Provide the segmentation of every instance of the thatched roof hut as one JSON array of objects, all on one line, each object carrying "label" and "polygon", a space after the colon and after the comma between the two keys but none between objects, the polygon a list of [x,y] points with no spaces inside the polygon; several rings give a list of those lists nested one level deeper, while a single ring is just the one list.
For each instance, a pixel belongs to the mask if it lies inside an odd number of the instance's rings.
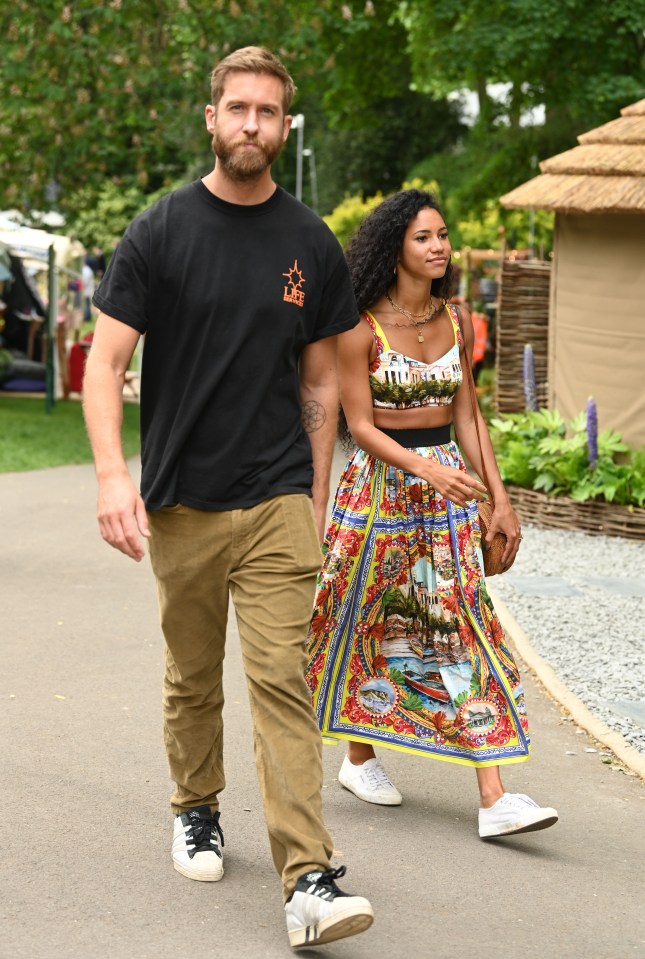
[{"label": "thatched roof hut", "polygon": [[631,444],[645,447],[645,99],[623,109],[619,118],[578,137],[579,146],[540,163],[541,174],[501,197],[500,203],[509,208],[543,208],[556,212],[554,254],[550,303],[548,380],[550,405],[569,418],[584,408],[587,397],[593,395],[598,403],[601,429],[612,425]]}]

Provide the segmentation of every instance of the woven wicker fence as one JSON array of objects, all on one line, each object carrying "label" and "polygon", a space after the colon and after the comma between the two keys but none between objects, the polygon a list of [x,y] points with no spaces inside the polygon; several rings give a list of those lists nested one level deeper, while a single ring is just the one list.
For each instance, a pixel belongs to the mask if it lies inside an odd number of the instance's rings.
[{"label": "woven wicker fence", "polygon": [[537,401],[539,407],[548,407],[548,386],[547,382],[548,348],[549,300],[551,263],[541,261],[518,261],[504,260],[502,264],[496,332],[496,385],[495,404],[497,412],[514,412],[523,410],[525,406],[523,383],[523,356],[525,343],[533,347],[535,364]]},{"label": "woven wicker fence", "polygon": [[645,508],[615,505],[610,503],[591,501],[579,502],[560,496],[549,496],[543,493],[514,486],[508,486],[507,490],[513,506],[522,522],[531,523],[542,528],[575,531],[597,535],[616,536],[636,540],[645,540]]}]

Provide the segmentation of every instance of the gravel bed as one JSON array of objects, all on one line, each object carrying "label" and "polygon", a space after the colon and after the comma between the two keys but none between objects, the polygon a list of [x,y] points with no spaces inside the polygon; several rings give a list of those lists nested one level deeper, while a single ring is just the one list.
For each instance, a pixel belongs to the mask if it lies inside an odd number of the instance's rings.
[{"label": "gravel bed", "polygon": [[536,652],[551,665],[559,677],[591,712],[620,734],[634,747],[645,755],[645,543],[613,537],[592,536],[584,533],[544,530],[524,524],[522,545],[515,564],[508,573],[498,576],[491,583],[526,634]]}]

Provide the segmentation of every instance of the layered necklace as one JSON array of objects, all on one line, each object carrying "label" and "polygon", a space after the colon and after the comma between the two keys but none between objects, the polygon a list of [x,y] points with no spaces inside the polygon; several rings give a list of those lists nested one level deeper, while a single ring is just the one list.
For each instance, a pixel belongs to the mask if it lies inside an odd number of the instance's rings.
[{"label": "layered necklace", "polygon": [[414,326],[417,336],[418,342],[423,344],[424,338],[422,328],[435,316],[442,311],[446,304],[446,300],[442,299],[438,307],[434,307],[432,297],[429,298],[428,308],[423,312],[419,314],[415,314],[405,309],[390,298],[389,292],[386,292],[386,298],[393,309],[408,319],[408,325]]}]

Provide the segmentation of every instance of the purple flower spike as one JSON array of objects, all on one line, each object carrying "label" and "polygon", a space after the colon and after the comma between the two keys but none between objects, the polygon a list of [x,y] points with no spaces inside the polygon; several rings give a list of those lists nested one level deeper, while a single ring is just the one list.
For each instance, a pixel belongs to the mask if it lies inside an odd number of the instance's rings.
[{"label": "purple flower spike", "polygon": [[529,410],[538,411],[535,371],[535,366],[533,349],[530,344],[525,344],[523,356],[523,382],[525,401],[525,408]]},{"label": "purple flower spike", "polygon": [[598,458],[598,422],[596,401],[590,397],[587,402],[586,407],[586,425],[588,444],[588,456],[589,466],[592,470],[596,467]]}]

